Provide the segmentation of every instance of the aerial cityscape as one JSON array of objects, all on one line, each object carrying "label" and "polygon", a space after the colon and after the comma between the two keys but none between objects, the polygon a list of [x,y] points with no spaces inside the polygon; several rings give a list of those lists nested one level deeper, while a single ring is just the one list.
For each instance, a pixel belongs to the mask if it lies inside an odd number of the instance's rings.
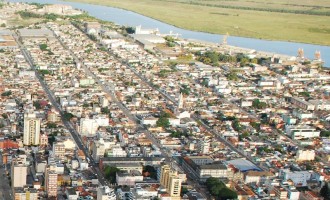
[{"label": "aerial cityscape", "polygon": [[[277,40],[294,41],[322,45],[330,45],[329,25],[323,23],[322,19],[330,19],[328,0],[317,6],[302,4],[303,10],[293,10],[296,4],[286,2],[287,10],[279,10],[275,3],[269,8],[260,7],[252,8],[247,4],[237,5],[230,0],[220,1],[181,0],[173,2],[173,6],[200,6],[202,11],[211,7],[240,10],[258,12],[268,11],[296,15],[320,16],[320,35],[309,36],[302,30],[306,37],[297,36],[296,40],[292,39],[293,33],[284,39],[278,31],[268,39],[260,29],[251,35],[229,29],[224,33],[219,29],[213,33],[223,33],[217,42],[204,41],[200,39],[182,37],[182,33],[173,31],[163,32],[159,28],[142,25],[131,26],[93,17],[87,11],[62,2],[61,4],[0,1],[0,177],[0,200],[66,200],[217,200],[235,199],[240,200],[330,200],[330,67],[328,53],[318,49],[307,56],[303,46],[293,50],[295,55],[253,49],[230,44],[231,35]],[[134,5],[131,0],[100,3],[138,12],[141,5]],[[162,20],[148,14],[156,1],[144,0],[147,16]],[[181,27],[179,19],[174,25],[194,31],[193,24]],[[85,6],[98,1],[78,0]],[[172,1],[158,1],[162,4],[170,5]],[[198,31],[212,32],[212,27],[204,29]],[[226,13],[216,13],[221,16]]]}]

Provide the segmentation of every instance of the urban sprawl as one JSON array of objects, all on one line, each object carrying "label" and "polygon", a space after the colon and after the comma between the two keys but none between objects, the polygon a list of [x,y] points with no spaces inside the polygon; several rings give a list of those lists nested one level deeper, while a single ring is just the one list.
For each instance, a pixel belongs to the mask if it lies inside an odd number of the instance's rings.
[{"label": "urban sprawl", "polygon": [[[226,199],[253,200],[257,199],[330,200],[330,70],[324,67],[320,52],[315,52],[315,58],[305,59],[303,49],[297,49],[297,56],[287,56],[230,46],[226,40],[228,35],[218,44],[183,39],[177,34],[164,34],[155,29],[145,29],[141,27],[125,27],[93,18],[83,12],[66,5],[48,5],[17,3],[1,3],[0,8],[0,105],[0,199],[31,200],[43,199],[96,200],[137,199],[185,200]],[[10,23],[10,19],[17,18],[25,19],[44,19],[25,26]]]}]

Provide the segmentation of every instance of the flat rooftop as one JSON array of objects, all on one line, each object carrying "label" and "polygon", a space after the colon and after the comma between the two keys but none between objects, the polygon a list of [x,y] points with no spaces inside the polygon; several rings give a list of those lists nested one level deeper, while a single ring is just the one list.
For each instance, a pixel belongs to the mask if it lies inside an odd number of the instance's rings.
[{"label": "flat rooftop", "polygon": [[9,47],[16,47],[17,45],[16,41],[15,40],[12,35],[12,32],[9,30],[1,30],[0,33],[0,48]]},{"label": "flat rooftop", "polygon": [[23,37],[42,37],[40,38],[45,37],[54,37],[53,32],[48,29],[44,28],[40,28],[42,29],[19,29],[18,31],[20,36]]}]

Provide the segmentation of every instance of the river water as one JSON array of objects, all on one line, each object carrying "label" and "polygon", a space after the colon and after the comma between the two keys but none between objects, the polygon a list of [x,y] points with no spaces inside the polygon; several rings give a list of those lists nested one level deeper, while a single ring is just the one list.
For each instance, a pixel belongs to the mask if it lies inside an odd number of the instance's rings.
[{"label": "river water", "polygon": [[[102,20],[113,22],[120,25],[132,26],[134,27],[140,25],[144,28],[158,28],[162,34],[171,32],[180,34],[182,38],[188,39],[192,39],[216,43],[220,43],[223,39],[223,35],[206,33],[203,32],[191,31],[179,28],[153,19],[130,11],[111,7],[95,5],[81,3],[58,1],[60,0],[8,0],[11,2],[30,2],[54,4],[67,4],[73,6],[74,8],[81,9],[88,12],[90,15]],[[303,49],[306,58],[313,59],[315,51],[320,51],[322,60],[325,62],[325,66],[330,67],[330,46],[315,45],[309,44],[291,42],[275,41],[257,39],[241,37],[229,36],[227,40],[228,45],[252,49],[259,51],[272,52],[275,54],[281,54],[293,56],[296,56],[299,48]]]}]

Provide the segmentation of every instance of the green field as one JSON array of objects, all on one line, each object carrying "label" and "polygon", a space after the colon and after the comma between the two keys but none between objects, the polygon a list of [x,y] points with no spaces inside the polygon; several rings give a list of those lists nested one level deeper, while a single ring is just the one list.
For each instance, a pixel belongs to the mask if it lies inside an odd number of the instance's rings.
[{"label": "green field", "polygon": [[224,34],[229,33],[229,35],[275,40],[289,41],[318,44],[326,45],[330,45],[330,0],[258,0],[101,0],[69,0],[79,2],[104,5],[127,9],[164,22],[186,29],[214,33]]}]

